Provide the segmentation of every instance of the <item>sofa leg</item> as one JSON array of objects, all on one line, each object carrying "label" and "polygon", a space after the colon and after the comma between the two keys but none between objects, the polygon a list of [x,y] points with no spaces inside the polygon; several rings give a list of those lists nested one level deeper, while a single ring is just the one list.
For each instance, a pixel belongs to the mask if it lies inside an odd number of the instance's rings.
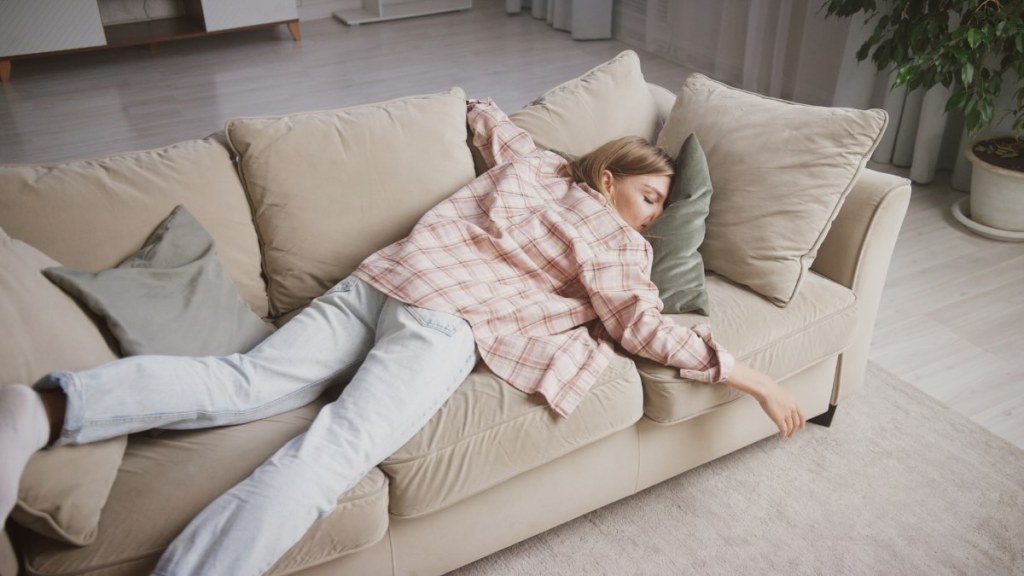
[{"label": "sofa leg", "polygon": [[806,420],[811,423],[825,427],[830,427],[833,418],[837,408],[837,404],[830,404],[827,411],[815,417]]}]

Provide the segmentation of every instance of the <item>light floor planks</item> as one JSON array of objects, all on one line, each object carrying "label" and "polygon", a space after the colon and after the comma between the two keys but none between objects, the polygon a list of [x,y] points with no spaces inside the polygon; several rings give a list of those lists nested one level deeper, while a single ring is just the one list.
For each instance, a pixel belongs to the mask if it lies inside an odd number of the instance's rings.
[{"label": "light floor planks", "polygon": [[[460,86],[472,97],[492,96],[503,109],[514,110],[540,94],[631,47],[617,41],[576,42],[525,14],[506,16],[499,0],[480,0],[470,11],[350,28],[332,19],[302,22],[303,42],[292,42],[286,28],[254,30],[159,45],[158,55],[150,57],[145,49],[124,49],[15,61],[11,83],[0,86],[0,162],[38,162],[160,146],[218,131],[229,117],[342,107]],[[1001,243],[973,235],[952,221],[948,207],[963,194],[951,191],[941,178],[935,185],[915,186],[911,207],[896,249],[872,345],[871,360],[1015,444],[1024,448],[1024,244]],[[689,70],[639,49],[646,78],[671,89],[678,87]],[[899,168],[877,167],[899,173]]]}]

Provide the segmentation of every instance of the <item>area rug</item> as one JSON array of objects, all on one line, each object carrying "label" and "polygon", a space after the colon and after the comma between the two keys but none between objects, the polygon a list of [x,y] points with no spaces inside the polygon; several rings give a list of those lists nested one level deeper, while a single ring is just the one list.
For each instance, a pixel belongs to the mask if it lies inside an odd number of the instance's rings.
[{"label": "area rug", "polygon": [[809,425],[790,440],[767,439],[452,572],[449,576],[704,575],[1024,575],[1024,452],[872,364],[864,388],[840,406],[830,429]]}]

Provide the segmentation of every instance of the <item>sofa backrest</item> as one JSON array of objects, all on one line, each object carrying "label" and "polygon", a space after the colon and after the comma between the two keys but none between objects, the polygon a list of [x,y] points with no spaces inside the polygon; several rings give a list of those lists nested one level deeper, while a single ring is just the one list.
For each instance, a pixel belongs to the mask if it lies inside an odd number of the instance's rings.
[{"label": "sofa backrest", "polygon": [[272,317],[278,318],[302,307],[350,273],[369,254],[407,235],[425,212],[475,177],[473,159],[467,141],[465,93],[456,87],[444,93],[406,98],[337,110],[299,113],[281,116],[229,119],[224,132],[238,157],[239,170],[249,196],[261,244]]},{"label": "sofa backrest", "polygon": [[123,153],[98,158],[41,164],[0,166],[0,227],[10,235],[34,247],[65,266],[94,271],[113,267],[137,250],[177,205],[184,205],[214,238],[219,257],[243,298],[260,317],[268,313],[266,289],[261,273],[260,252],[248,202],[226,144],[218,137],[181,142],[161,149]]}]

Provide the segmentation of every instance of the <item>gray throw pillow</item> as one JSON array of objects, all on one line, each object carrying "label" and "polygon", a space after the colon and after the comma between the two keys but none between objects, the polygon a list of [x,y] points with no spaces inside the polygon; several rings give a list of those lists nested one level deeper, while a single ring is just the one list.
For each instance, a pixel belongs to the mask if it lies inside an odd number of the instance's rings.
[{"label": "gray throw pillow", "polygon": [[698,250],[705,237],[705,220],[709,212],[712,187],[706,157],[695,135],[691,134],[684,142],[677,156],[675,169],[676,173],[664,213],[646,230],[646,235],[653,248],[653,265],[651,278],[658,288],[664,306],[664,313],[675,314],[696,312],[708,316],[709,306],[705,283],[705,271],[702,257]]},{"label": "gray throw pillow", "polygon": [[104,320],[120,347],[122,356],[149,354],[194,356],[221,355],[247,351],[271,333],[271,329],[243,301],[231,279],[218,260],[212,238],[185,208],[179,205],[154,231],[140,250],[115,268],[94,273],[65,267],[46,268],[43,272],[45,276],[85,307]]}]

